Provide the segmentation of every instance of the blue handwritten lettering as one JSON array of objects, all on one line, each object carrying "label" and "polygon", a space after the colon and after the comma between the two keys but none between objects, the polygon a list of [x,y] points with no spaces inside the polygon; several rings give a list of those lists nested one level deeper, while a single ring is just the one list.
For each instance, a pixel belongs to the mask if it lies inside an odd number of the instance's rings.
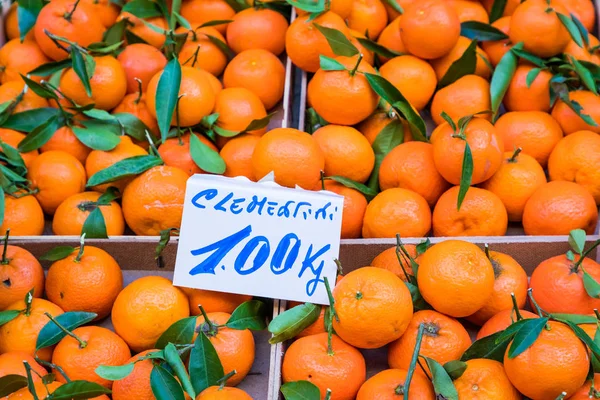
[{"label": "blue handwritten lettering", "polygon": [[[234,266],[235,271],[242,275],[248,275],[258,270],[266,261],[270,253],[270,247],[268,239],[263,236],[258,236],[253,238],[247,243],[239,254],[235,261]],[[251,254],[262,242],[262,244],[253,261],[251,268],[245,269],[244,268]]]},{"label": "blue handwritten lettering", "polygon": [[222,206],[225,204],[233,197],[233,193],[231,191],[230,193],[217,203],[214,207],[215,210],[226,212],[227,210]]},{"label": "blue handwritten lettering", "polygon": [[278,209],[277,216],[279,217],[284,216],[285,218],[289,218],[290,214],[290,211],[288,207],[296,201],[291,200],[287,202],[286,203],[286,204],[282,206]]},{"label": "blue handwritten lettering", "polygon": [[190,251],[192,255],[196,256],[213,251],[215,251],[202,262],[190,270],[190,275],[195,275],[204,273],[215,274],[215,270],[221,261],[225,256],[228,253],[240,242],[251,234],[252,230],[251,226],[249,225],[241,230],[225,238],[202,248]]},{"label": "blue handwritten lettering", "polygon": [[192,199],[192,204],[196,207],[202,209],[206,208],[205,206],[199,203],[199,200],[204,197],[208,200],[211,200],[215,198],[218,193],[218,189],[206,189],[196,194]]},{"label": "blue handwritten lettering", "polygon": [[234,214],[240,214],[243,210],[243,208],[239,206],[239,203],[242,203],[247,199],[243,198],[237,198],[232,201],[233,204],[230,207],[230,211]]},{"label": "blue handwritten lettering", "polygon": [[308,268],[315,275],[314,279],[308,280],[306,287],[306,291],[307,295],[312,296],[314,293],[319,282],[324,282],[320,279],[324,265],[324,261],[320,262],[318,267],[315,268],[314,265],[316,259],[325,253],[330,249],[331,245],[329,244],[325,245],[318,251],[312,256],[313,246],[311,243],[304,260],[302,264],[301,270],[298,276],[300,278]]},{"label": "blue handwritten lettering", "polygon": [[255,210],[254,209],[258,207],[258,214],[262,216],[262,211],[265,204],[267,200],[265,196],[259,201],[257,196],[255,194],[247,208],[247,213],[251,213]]},{"label": "blue handwritten lettering", "polygon": [[320,215],[322,215],[322,219],[326,219],[326,212],[327,208],[331,205],[331,202],[328,202],[327,204],[317,210],[315,214],[315,220],[318,220]]},{"label": "blue handwritten lettering", "polygon": [[[303,206],[308,207],[312,206],[311,205],[310,203],[306,202],[300,202],[298,203],[297,204],[293,215],[294,219],[298,214]],[[304,219],[306,219],[307,218],[306,213],[305,211],[304,213]]]},{"label": "blue handwritten lettering", "polygon": [[[292,268],[298,256],[301,244],[301,242],[296,234],[290,233],[282,238],[277,247],[273,255],[271,262],[271,271],[277,275],[281,274]],[[292,239],[295,243],[288,253]],[[283,268],[282,267],[283,260],[287,254]]]}]

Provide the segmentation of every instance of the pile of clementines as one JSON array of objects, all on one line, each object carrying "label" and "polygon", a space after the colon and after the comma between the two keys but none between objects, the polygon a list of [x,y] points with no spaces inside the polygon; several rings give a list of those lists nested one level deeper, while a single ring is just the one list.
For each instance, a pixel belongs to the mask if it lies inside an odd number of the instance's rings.
[{"label": "pile of clementines", "polygon": [[[37,1],[13,4],[5,16],[7,43],[0,48],[0,110],[1,234],[10,228],[13,235],[81,235],[96,239],[126,234],[151,235],[176,231],[180,227],[186,179],[199,172],[259,180],[273,170],[276,182],[284,186],[333,191],[345,197],[342,238],[449,236],[503,236],[511,225],[530,235],[567,235],[573,228],[595,233],[600,199],[600,44],[595,36],[595,10],[591,0],[472,1],[468,0],[370,0],[290,1],[299,17],[290,20],[290,5],[282,1],[248,2],[241,0],[133,0],[120,5],[108,0]],[[288,84],[283,61],[287,53],[294,65],[310,74],[305,92],[308,105],[306,132],[290,128],[267,129]]]}]

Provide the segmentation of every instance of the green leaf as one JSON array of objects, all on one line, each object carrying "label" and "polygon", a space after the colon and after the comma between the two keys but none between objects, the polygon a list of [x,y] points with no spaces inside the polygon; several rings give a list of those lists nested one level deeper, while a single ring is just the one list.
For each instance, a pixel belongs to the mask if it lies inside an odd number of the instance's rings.
[{"label": "green leaf", "polygon": [[595,82],[594,77],[591,71],[586,68],[583,64],[573,57],[569,55],[569,58],[574,67],[577,74],[580,77],[581,81],[588,90],[597,95],[598,95],[598,91],[597,91]]},{"label": "green leaf", "polygon": [[583,281],[584,287],[588,295],[593,298],[600,298],[600,285],[587,271],[583,270]]},{"label": "green leaf", "polygon": [[39,260],[46,261],[51,261],[53,262],[64,259],[75,251],[75,248],[71,246],[59,246],[52,249],[40,257],[39,256]]},{"label": "green leaf", "polygon": [[373,171],[367,185],[375,193],[379,188],[379,170],[382,162],[385,157],[392,149],[404,142],[404,128],[402,122],[398,119],[395,118],[388,123],[379,133],[376,137],[372,145],[375,155],[375,162]]},{"label": "green leaf", "polygon": [[71,67],[72,63],[71,59],[65,59],[65,60],[49,62],[41,65],[32,70],[28,72],[28,75],[41,76],[45,77],[53,74],[66,68]]},{"label": "green leaf", "polygon": [[[508,51],[500,60],[492,76],[490,85],[491,99],[491,103],[494,119],[497,114],[506,92],[517,68],[518,59],[513,51]],[[512,48],[522,49],[524,43],[520,42]]]},{"label": "green leaf", "polygon": [[173,323],[159,338],[156,343],[155,348],[160,349],[164,349],[168,343],[179,344],[190,344],[192,341],[196,325],[196,317],[187,317]]},{"label": "green leaf", "polygon": [[228,130],[218,127],[220,126],[214,125],[212,128],[213,131],[220,136],[229,138],[237,136],[237,135],[241,134],[241,132]]},{"label": "green leaf", "polygon": [[189,365],[189,372],[192,379],[192,384],[196,393],[200,393],[208,387],[216,385],[219,380],[224,377],[223,367],[220,361],[217,353],[213,345],[205,334],[201,331],[198,336],[191,351]]},{"label": "green leaf", "polygon": [[268,327],[269,332],[273,334],[273,337],[268,342],[272,344],[283,342],[296,336],[306,328],[314,323],[318,319],[321,312],[321,306],[310,303],[305,303],[289,309],[280,314],[271,321]]},{"label": "green leaf", "polygon": [[80,79],[86,91],[86,94],[91,97],[92,95],[92,91],[90,81],[94,73],[95,67],[95,62],[91,56],[82,53],[79,49],[74,46],[71,46],[71,57],[72,61],[73,69],[77,75]]},{"label": "green leaf", "polygon": [[0,148],[7,162],[12,166],[21,171],[23,175],[26,173],[26,169],[25,164],[21,155],[17,149],[4,142],[0,140]]},{"label": "green leaf", "polygon": [[65,124],[64,119],[57,116],[51,118],[34,129],[20,142],[17,148],[20,152],[24,153],[39,149],[41,147],[49,141],[55,132]]},{"label": "green leaf", "polygon": [[372,89],[395,109],[409,124],[414,140],[427,142],[426,129],[425,123],[419,114],[413,108],[400,91],[384,78],[378,75],[369,73],[365,73],[364,75],[367,79]]},{"label": "green leaf", "polygon": [[[95,319],[98,315],[96,313],[86,312],[67,312],[57,316],[53,316],[55,320],[68,330],[71,331],[78,327],[88,323]],[[41,330],[38,336],[36,344],[36,350],[55,345],[67,335],[53,322],[49,321]]]},{"label": "green leaf", "polygon": [[155,97],[155,102],[157,119],[161,134],[161,138],[163,142],[166,140],[178,99],[178,95],[181,82],[181,67],[177,58],[173,58],[166,65],[159,80]]},{"label": "green leaf", "polygon": [[244,130],[243,132],[248,132],[260,129],[267,127],[276,112],[274,112],[269,114],[262,118],[253,120],[250,123]]},{"label": "green leaf", "polygon": [[520,58],[521,58],[537,66],[537,67],[544,68],[546,67],[546,61],[543,59],[529,52],[524,50],[521,48],[517,48],[513,47],[510,51]]},{"label": "green leaf", "polygon": [[321,398],[321,395],[318,387],[312,383],[308,381],[304,380],[299,380],[301,381],[288,382],[282,385],[280,389],[283,395],[285,400],[317,400]]},{"label": "green leaf", "polygon": [[515,335],[511,344],[508,350],[508,357],[511,359],[515,358],[529,348],[537,339],[541,333],[549,319],[550,318],[535,318],[531,319],[528,319],[518,331]]},{"label": "green leaf", "polygon": [[102,42],[93,43],[88,46],[88,50],[89,50],[91,54],[98,55],[110,55],[116,52],[124,43],[124,41],[120,41],[112,44],[109,44]]},{"label": "green leaf", "polygon": [[458,400],[458,394],[454,386],[450,377],[442,365],[436,361],[430,358],[422,356],[425,360],[431,372],[432,377],[432,381],[434,388],[435,393],[437,397],[435,398],[440,398],[448,400]]},{"label": "green leaf", "polygon": [[359,38],[356,38],[361,45],[365,48],[380,56],[380,57],[384,57],[389,59],[405,54],[400,52],[389,49],[374,41],[366,38],[357,37]]},{"label": "green leaf", "polygon": [[136,116],[130,113],[117,113],[113,115],[123,128],[125,133],[138,141],[142,141],[146,140],[146,131],[149,131],[149,128]]},{"label": "green leaf", "polygon": [[321,13],[325,11],[325,1],[321,0],[314,1],[308,0],[286,0],[288,4],[292,6],[307,12],[310,13]]},{"label": "green leaf", "polygon": [[586,240],[586,232],[582,229],[573,229],[569,235],[568,242],[572,249],[576,253],[580,255],[584,252]]},{"label": "green leaf", "polygon": [[167,363],[172,369],[179,380],[184,391],[190,395],[193,400],[197,396],[191,383],[185,367],[181,359],[177,349],[173,343],[168,343],[164,350],[164,356]]},{"label": "green leaf", "polygon": [[138,36],[128,29],[126,29],[125,32],[125,37],[126,41],[129,45],[138,43],[141,44],[148,44],[144,39]]},{"label": "green leaf", "polygon": [[415,284],[404,281],[405,284],[410,291],[413,304],[413,308],[418,311],[423,310],[428,310],[433,309],[424,299],[420,293],[418,286]]},{"label": "green leaf", "polygon": [[110,27],[104,32],[102,41],[108,45],[119,43],[123,40],[125,32],[127,25],[127,19],[122,19],[114,24]]},{"label": "green leaf", "polygon": [[91,187],[106,183],[113,182],[123,178],[140,174],[153,167],[164,164],[161,158],[151,155],[143,155],[141,156],[135,156],[119,161],[111,166],[98,172],[90,177],[87,184],[87,187]]},{"label": "green leaf", "polygon": [[44,108],[34,109],[14,114],[13,114],[1,125],[2,127],[28,133],[32,131],[43,123],[55,117],[58,117],[61,113],[59,109],[48,107]]},{"label": "green leaf", "polygon": [[568,95],[568,92],[560,92],[559,95],[560,98],[566,105],[589,125],[592,126],[597,127],[598,125],[591,117],[590,115],[584,113],[583,107],[576,101],[571,100]]},{"label": "green leaf", "polygon": [[0,189],[0,224],[3,224],[5,215],[5,192],[3,188],[1,186]]},{"label": "green leaf", "polygon": [[600,346],[581,328],[572,322],[568,321],[559,320],[559,322],[565,323],[571,328],[578,338],[584,342],[589,348],[595,357],[600,358]]},{"label": "green leaf", "polygon": [[177,12],[174,11],[173,14],[178,23],[185,28],[191,30],[192,28],[189,22],[182,16]]},{"label": "green leaf", "polygon": [[35,93],[39,96],[46,99],[58,99],[57,95],[54,91],[43,86],[39,83],[30,79],[27,77],[21,74],[21,78],[25,81],[26,85]]},{"label": "green leaf", "polygon": [[345,56],[350,57],[359,54],[359,51],[350,41],[343,33],[336,29],[330,28],[320,25],[316,23],[312,23],[325,37],[334,54],[341,56]]},{"label": "green leaf", "polygon": [[522,319],[524,320],[520,320],[513,323],[509,326],[503,331],[502,331],[500,336],[496,339],[496,343],[499,343],[503,341],[507,338],[513,338],[517,332],[521,329],[523,325],[527,323],[528,319]]},{"label": "green leaf", "polygon": [[243,303],[234,310],[226,324],[228,328],[239,330],[249,329],[252,330],[263,330],[267,328],[266,320],[268,313],[266,305],[261,301],[255,300],[251,300]]},{"label": "green leaf", "polygon": [[226,55],[228,60],[232,60],[235,56],[235,52],[224,42],[218,38],[212,35],[206,35],[210,41],[214,44]]},{"label": "green leaf", "polygon": [[0,398],[5,397],[13,393],[22,388],[27,387],[27,378],[23,376],[14,374],[9,374],[11,375],[6,375],[0,378]]},{"label": "green leaf", "polygon": [[0,326],[1,326],[11,321],[17,317],[21,312],[18,310],[7,310],[3,311],[0,311]]},{"label": "green leaf", "polygon": [[135,366],[134,363],[128,363],[123,365],[117,366],[101,365],[96,368],[94,372],[99,376],[104,379],[114,381],[123,379],[128,376],[133,372]]},{"label": "green leaf", "polygon": [[343,176],[329,176],[324,179],[329,179],[340,183],[346,187],[357,190],[367,197],[372,198],[377,195],[376,191],[361,183],[348,178]]},{"label": "green leaf", "polygon": [[583,48],[584,46],[583,39],[580,31],[575,22],[569,17],[563,14],[556,12],[556,14],[561,22],[567,30],[572,39],[579,47]]},{"label": "green leaf", "polygon": [[72,128],[73,132],[79,141],[80,141],[86,146],[94,150],[109,151],[114,149],[120,142],[120,138],[115,130],[116,126],[101,120],[88,120],[80,122],[84,125],[84,128],[73,126]]},{"label": "green leaf", "polygon": [[473,359],[482,358],[495,360],[501,362],[503,361],[506,350],[512,338],[513,337],[507,337],[498,342],[498,339],[503,335],[503,330],[475,341],[463,354],[461,358],[462,361],[467,361]]},{"label": "green leaf", "polygon": [[335,59],[322,55],[320,55],[320,68],[325,71],[341,71],[346,70],[346,67]]},{"label": "green leaf", "polygon": [[465,146],[462,165],[461,179],[460,184],[457,205],[457,211],[459,211],[462,204],[471,184],[473,171],[473,159],[472,154],[469,143],[465,139]]},{"label": "green leaf", "polygon": [[185,400],[184,392],[178,381],[177,381],[173,375],[164,368],[159,365],[154,365],[150,375],[150,384],[153,395],[158,400]]},{"label": "green leaf", "polygon": [[598,321],[594,316],[586,315],[573,314],[557,313],[551,313],[549,318],[564,321],[569,321],[577,325],[584,324],[594,324]]},{"label": "green leaf", "polygon": [[134,0],[126,3],[122,8],[122,12],[127,12],[139,18],[151,18],[163,16],[156,2],[149,0]]},{"label": "green leaf", "polygon": [[97,397],[106,394],[111,394],[110,390],[99,384],[94,382],[79,380],[66,383],[55,389],[51,396],[52,400],[84,400]]},{"label": "green leaf", "polygon": [[159,262],[162,255],[162,253],[168,244],[170,240],[172,231],[177,231],[178,234],[180,229],[176,228],[169,228],[167,229],[161,230],[160,233],[159,238],[160,236],[159,242],[155,249],[155,259]]},{"label": "green leaf", "polygon": [[483,23],[479,21],[466,21],[461,23],[461,35],[470,39],[475,39],[480,42],[485,41],[498,41],[508,39],[508,35],[507,35],[502,31],[489,24]]},{"label": "green leaf", "polygon": [[100,209],[100,207],[96,207],[88,216],[83,224],[81,233],[86,235],[86,238],[93,238],[104,239],[108,238],[106,225],[104,217]]},{"label": "green leaf", "polygon": [[223,174],[226,169],[226,165],[224,161],[217,151],[213,150],[200,140],[195,134],[191,134],[190,139],[190,154],[195,164],[201,169],[207,172],[215,174]]},{"label": "green leaf", "polygon": [[492,23],[499,19],[503,16],[508,0],[494,0],[490,14],[490,23]]},{"label": "green leaf", "polygon": [[205,27],[209,27],[226,24],[233,22],[233,20],[214,20],[206,22],[199,26],[199,28]]},{"label": "green leaf", "polygon": [[542,68],[533,68],[527,73],[526,78],[526,82],[527,88],[530,88],[534,81],[535,81],[539,74],[542,70]]},{"label": "green leaf", "polygon": [[28,33],[34,26],[38,15],[44,5],[43,0],[18,0],[17,13],[17,18],[20,37],[22,43]]},{"label": "green leaf", "polygon": [[443,365],[444,370],[445,370],[453,381],[461,377],[466,370],[467,366],[466,362],[458,360],[454,360],[448,362]]},{"label": "green leaf", "polygon": [[477,60],[477,40],[472,40],[470,44],[461,56],[460,58],[453,62],[441,80],[438,85],[441,88],[449,85],[466,75],[473,74],[475,73]]},{"label": "green leaf", "polygon": [[579,31],[583,40],[584,45],[586,48],[590,46],[589,39],[589,33],[588,31],[579,19],[572,13],[571,12],[570,16],[572,20],[575,24]]},{"label": "green leaf", "polygon": [[95,203],[99,206],[104,205],[104,206],[108,205],[112,202],[120,197],[121,195],[119,191],[116,187],[111,186],[107,188],[107,189],[98,199]]}]

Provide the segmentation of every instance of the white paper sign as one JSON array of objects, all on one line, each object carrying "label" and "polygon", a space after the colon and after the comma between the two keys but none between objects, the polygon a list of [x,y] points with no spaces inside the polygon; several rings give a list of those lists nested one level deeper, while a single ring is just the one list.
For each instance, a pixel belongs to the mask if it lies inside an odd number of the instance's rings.
[{"label": "white paper sign", "polygon": [[256,183],[244,178],[230,178],[205,174],[193,176],[188,180],[173,283],[179,286],[322,304],[328,304],[328,298],[324,283],[324,276],[334,286],[337,268],[334,261],[339,255],[340,236],[343,204],[343,197],[330,192],[316,192],[282,187],[272,182]]}]

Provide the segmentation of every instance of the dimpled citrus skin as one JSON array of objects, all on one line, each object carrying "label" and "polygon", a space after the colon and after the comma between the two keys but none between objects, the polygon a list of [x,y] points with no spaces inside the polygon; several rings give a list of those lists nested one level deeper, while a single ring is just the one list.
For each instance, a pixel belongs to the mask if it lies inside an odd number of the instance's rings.
[{"label": "dimpled citrus skin", "polygon": [[[477,333],[476,340],[478,340],[484,337],[489,336],[505,329],[513,323],[517,321],[517,317],[513,308],[507,310],[501,311],[485,322]],[[522,318],[528,319],[533,318],[537,318],[538,315],[526,310],[521,309],[519,312]]]},{"label": "dimpled citrus skin", "polygon": [[0,264],[0,282],[3,282],[0,286],[0,311],[4,310],[15,302],[23,300],[26,294],[33,289],[33,297],[42,297],[44,290],[44,271],[38,260],[27,250],[18,246],[6,245],[6,258],[9,262]]},{"label": "dimpled citrus skin", "polygon": [[308,380],[319,388],[323,400],[327,387],[337,394],[331,399],[340,400],[353,400],[366,377],[366,367],[364,357],[358,350],[346,343],[337,336],[333,334],[332,341],[333,356],[328,354],[328,333],[322,333],[316,335],[304,337],[293,342],[285,353],[282,366],[282,376],[283,382],[291,382],[301,380]]},{"label": "dimpled citrus skin", "polygon": [[112,311],[112,321],[116,332],[125,340],[132,350],[138,352],[153,348],[158,338],[172,323],[189,316],[189,310],[188,299],[180,289],[174,287],[168,279],[156,276],[146,276],[133,282],[122,290],[115,301]]},{"label": "dimpled citrus skin", "polygon": [[529,348],[514,358],[508,357],[508,348],[504,358],[504,365],[507,375],[514,386],[522,393],[530,398],[539,399],[555,398],[563,392],[574,393],[585,381],[589,367],[589,361],[587,348],[567,325],[551,320],[548,324],[551,330],[543,329],[539,336]]},{"label": "dimpled citrus skin", "polygon": [[252,397],[245,392],[241,389],[237,388],[227,387],[220,388],[219,386],[211,386],[206,389],[199,394],[196,398],[196,400],[252,400]]},{"label": "dimpled citrus skin", "polygon": [[502,363],[495,360],[485,359],[473,359],[466,361],[467,367],[463,375],[454,381],[460,399],[484,400],[519,400],[523,398],[518,391],[513,386],[507,376]]},{"label": "dimpled citrus skin", "polygon": [[464,317],[472,314],[481,308],[492,294],[494,283],[494,273],[492,265],[482,250],[474,244],[458,240],[447,240],[432,246],[420,256],[419,269],[417,276],[419,288],[424,299],[438,311],[453,317]]},{"label": "dimpled citrus skin", "polygon": [[[407,369],[388,369],[380,372],[368,379],[361,387],[357,395],[356,400],[373,400],[404,399],[404,394],[398,395],[396,389],[400,386],[405,385],[407,374]],[[424,376],[420,374],[415,374],[411,379],[409,392],[410,398],[416,400],[435,400],[435,394],[431,382]]]},{"label": "dimpled citrus skin", "polygon": [[127,361],[127,363],[135,362],[133,371],[127,377],[113,382],[112,393],[112,400],[155,400],[155,397],[150,386],[150,375],[153,368],[153,364],[152,360],[136,361],[140,358],[152,352],[160,351],[161,350],[150,349],[137,354]]},{"label": "dimpled citrus skin", "polygon": [[[379,348],[390,342],[399,338],[406,329],[413,314],[411,295],[403,281],[393,273],[382,268],[370,267],[364,267],[347,274],[335,287],[333,293],[339,320],[335,319],[333,325],[336,333],[346,342],[356,347],[363,348]],[[372,329],[364,329],[365,325]]]}]

